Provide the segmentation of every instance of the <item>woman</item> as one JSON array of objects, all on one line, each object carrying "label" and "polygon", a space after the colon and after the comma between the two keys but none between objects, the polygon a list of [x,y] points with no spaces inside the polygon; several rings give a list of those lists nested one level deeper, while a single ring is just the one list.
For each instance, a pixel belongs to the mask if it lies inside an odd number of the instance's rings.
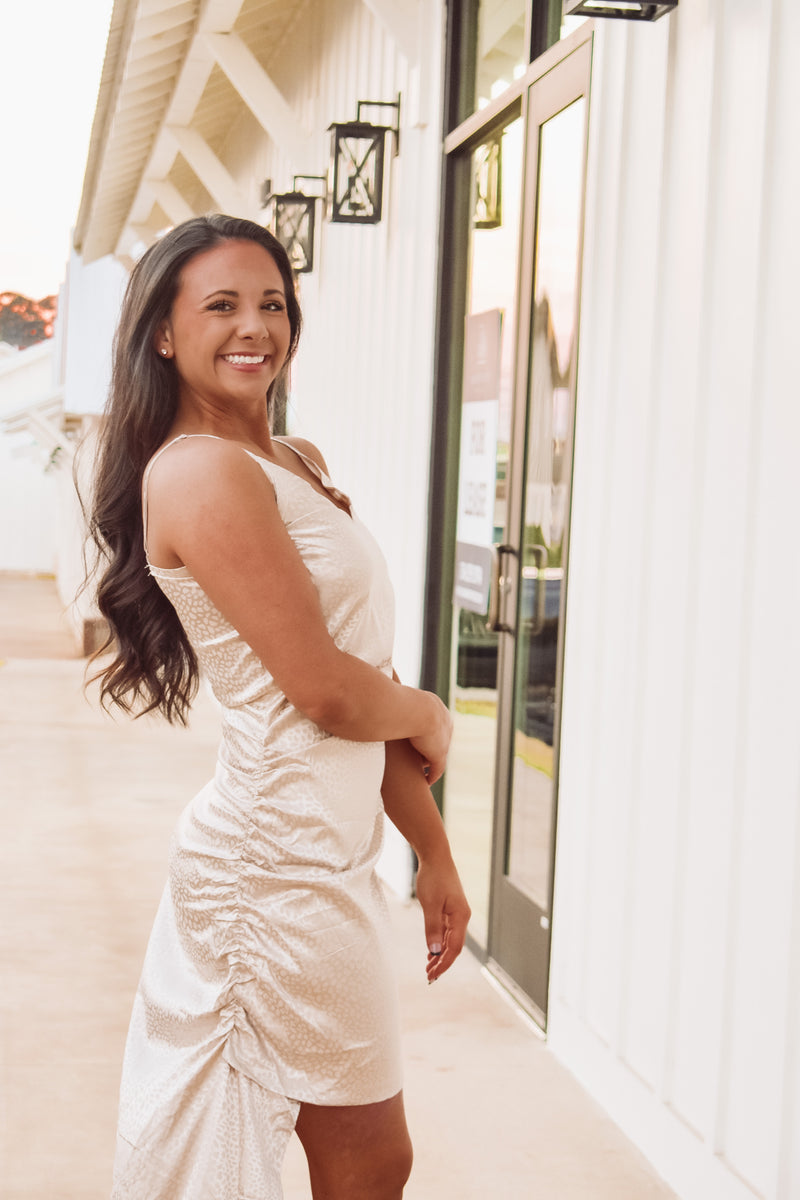
[{"label": "woman", "polygon": [[314,1200],[397,1200],[410,1171],[411,1149],[403,1112],[390,932],[374,867],[381,843],[383,808],[419,855],[417,890],[424,911],[429,982],[440,977],[462,949],[469,912],[429,786],[444,770],[451,729],[450,715],[437,696],[399,684],[391,667],[392,599],[383,559],[344,495],[331,484],[320,452],[303,440],[271,436],[268,401],[296,350],[301,322],[288,257],[274,237],[250,221],[217,216],[192,220],[170,231],[145,254],[131,274],[116,339],[111,393],[98,460],[91,530],[107,561],[97,597],[112,630],[115,657],[101,672],[103,700],[133,711],[160,711],[171,721],[184,721],[201,667],[222,707],[223,731],[215,777],[186,808],[173,839],[168,876],[137,995],[124,1059],[114,1200],[271,1200],[282,1196],[279,1169],[293,1127],[306,1150]]}]

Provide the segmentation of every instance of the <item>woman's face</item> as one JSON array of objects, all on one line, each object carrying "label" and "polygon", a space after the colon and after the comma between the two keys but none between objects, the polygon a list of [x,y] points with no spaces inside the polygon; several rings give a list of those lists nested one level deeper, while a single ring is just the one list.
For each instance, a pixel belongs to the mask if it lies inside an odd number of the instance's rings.
[{"label": "woman's face", "polygon": [[179,377],[180,402],[224,412],[235,406],[264,406],[267,390],[280,371],[288,352],[291,336],[283,278],[272,256],[258,243],[246,240],[229,240],[192,258],[183,268],[170,316],[156,336],[156,351],[172,358]]}]

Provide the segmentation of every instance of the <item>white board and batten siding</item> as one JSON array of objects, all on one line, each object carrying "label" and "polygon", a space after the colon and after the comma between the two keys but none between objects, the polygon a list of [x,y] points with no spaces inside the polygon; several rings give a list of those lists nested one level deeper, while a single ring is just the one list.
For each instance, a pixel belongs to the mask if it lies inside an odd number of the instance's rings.
[{"label": "white board and batten siding", "polygon": [[565,672],[549,1043],[686,1200],[789,1200],[800,1196],[800,578],[796,545],[800,503],[800,411],[797,382],[800,158],[800,7],[792,0],[683,0],[677,14],[650,27],[598,21],[593,72]]},{"label": "white board and batten siding", "polygon": [[[330,123],[355,119],[357,100],[401,100],[400,156],[392,157],[392,137],[387,135],[383,220],[372,226],[327,223],[317,205],[316,261],[313,272],[299,276],[305,330],[292,372],[288,431],[311,439],[325,454],[333,479],[351,495],[358,511],[377,538],[387,558],[397,601],[396,669],[403,679],[416,684],[420,659],[426,540],[441,134],[441,66],[443,14],[439,5],[422,5],[414,62],[399,49],[390,31],[362,0],[314,0],[304,7],[269,64],[269,74],[310,135],[311,150],[303,161],[292,161],[246,112],[225,142],[226,165],[247,195],[257,195],[261,180],[271,179],[275,191],[290,191],[294,174],[326,174],[330,155]],[[393,110],[369,109],[362,119],[392,125]]]}]

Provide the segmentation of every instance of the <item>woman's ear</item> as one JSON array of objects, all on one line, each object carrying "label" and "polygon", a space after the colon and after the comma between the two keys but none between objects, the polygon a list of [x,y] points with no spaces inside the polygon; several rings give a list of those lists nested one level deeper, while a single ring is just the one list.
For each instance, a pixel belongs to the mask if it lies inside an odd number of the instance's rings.
[{"label": "woman's ear", "polygon": [[165,358],[171,358],[173,355],[171,332],[168,322],[164,322],[157,330],[153,340],[153,344],[156,351],[159,355]]}]

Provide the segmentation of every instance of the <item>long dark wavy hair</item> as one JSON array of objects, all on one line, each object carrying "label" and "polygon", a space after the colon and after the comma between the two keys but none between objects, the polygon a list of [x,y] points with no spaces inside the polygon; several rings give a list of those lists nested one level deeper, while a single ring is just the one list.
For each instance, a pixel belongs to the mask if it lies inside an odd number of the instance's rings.
[{"label": "long dark wavy hair", "polygon": [[285,250],[273,235],[252,221],[217,214],[192,219],[172,229],[148,249],[133,269],[126,289],[114,342],[110,392],[100,432],[88,526],[99,553],[96,596],[98,608],[108,624],[110,634],[93,659],[113,649],[114,657],[92,679],[100,681],[100,698],[105,707],[117,706],[135,717],[156,710],[173,723],[186,724],[188,710],[197,688],[198,668],[196,657],[175,611],[146,569],[140,489],[146,464],[165,439],[177,415],[178,379],[173,362],[158,355],[154,341],[160,325],[169,317],[180,282],[181,271],[193,257],[228,240],[249,240],[268,250],[283,278],[291,335],[286,362],[264,398],[268,408],[299,343],[301,319],[293,272]]}]

